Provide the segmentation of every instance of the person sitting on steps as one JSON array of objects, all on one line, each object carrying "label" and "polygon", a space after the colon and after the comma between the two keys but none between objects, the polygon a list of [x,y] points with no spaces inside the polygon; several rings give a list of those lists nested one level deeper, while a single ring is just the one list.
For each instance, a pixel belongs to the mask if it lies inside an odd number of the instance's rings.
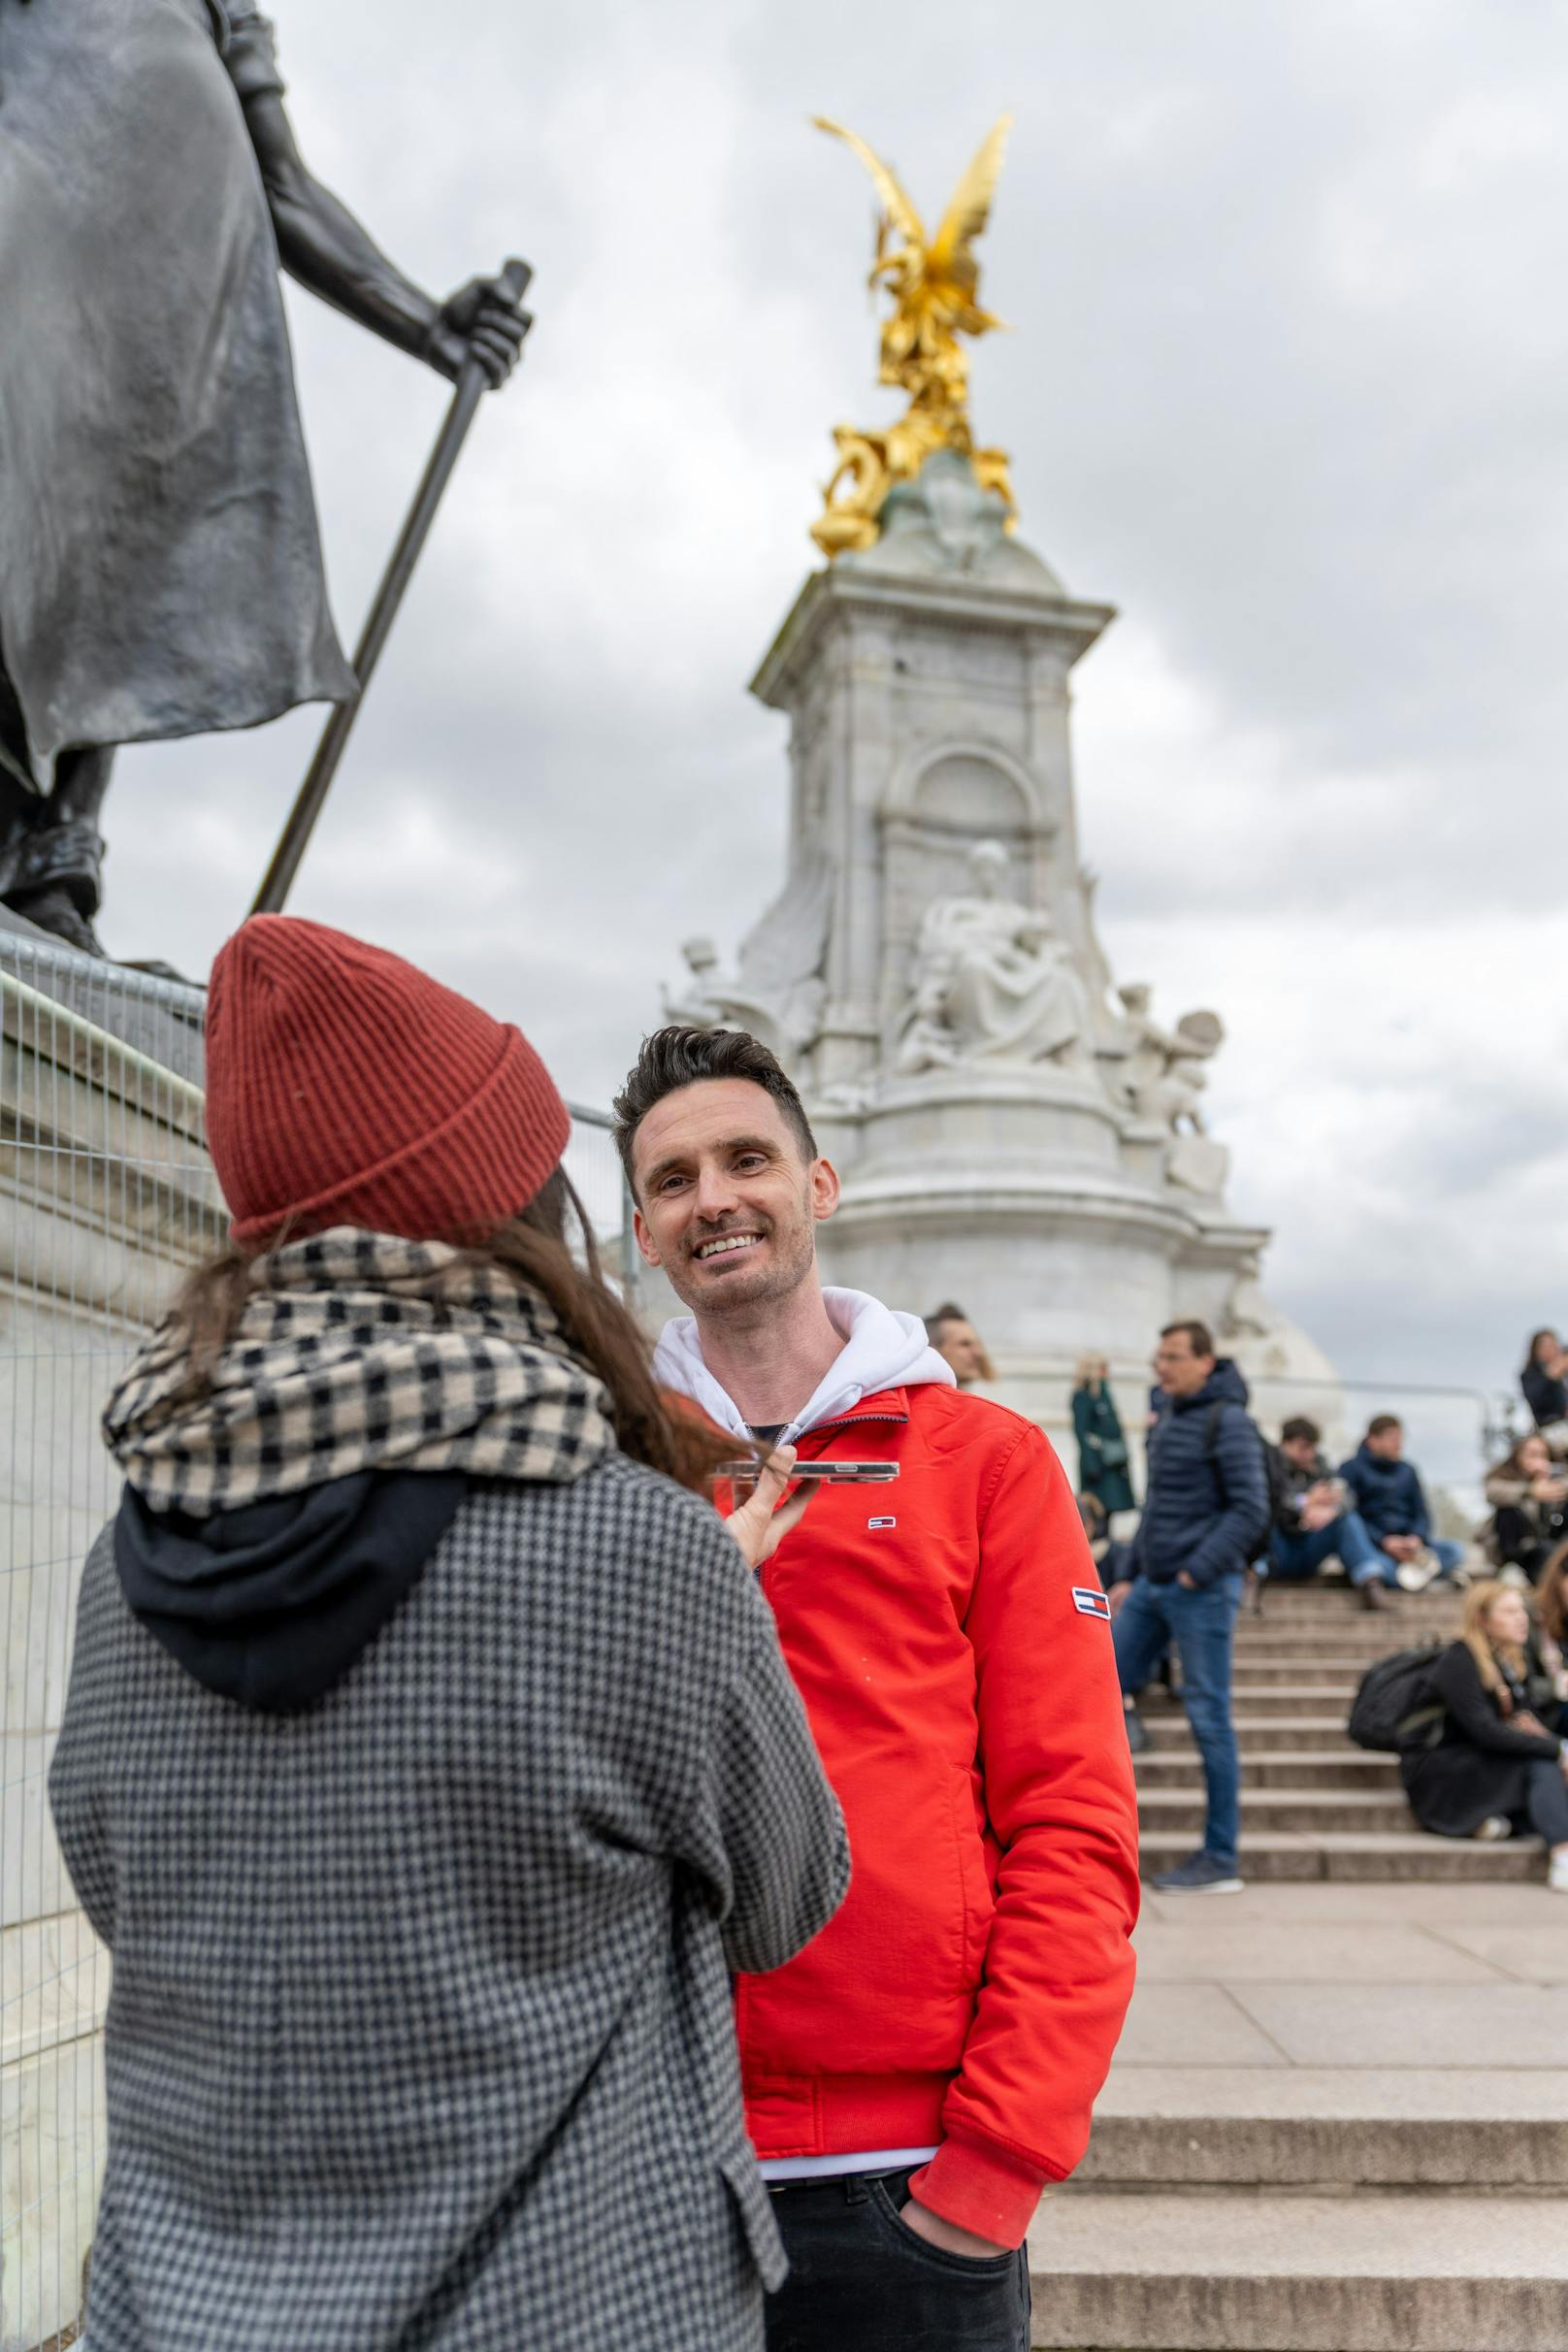
[{"label": "person sitting on steps", "polygon": [[1417,1468],[1403,1458],[1404,1427],[1395,1415],[1385,1413],[1373,1417],[1358,1452],[1341,1466],[1340,1476],[1347,1484],[1356,1511],[1380,1550],[1393,1562],[1396,1581],[1403,1589],[1421,1591],[1440,1576],[1453,1580],[1463,1562],[1463,1546],[1433,1535],[1426,1499]]},{"label": "person sitting on steps", "polygon": [[1338,1556],[1367,1609],[1383,1608],[1385,1587],[1394,1584],[1397,1572],[1394,1560],[1379,1548],[1350,1502],[1347,1485],[1335,1476],[1321,1450],[1321,1430],[1305,1416],[1285,1421],[1277,1452],[1285,1470],[1269,1543],[1268,1568],[1271,1579],[1297,1582],[1316,1575],[1327,1559]]},{"label": "person sitting on steps", "polygon": [[1532,1334],[1520,1377],[1520,1388],[1536,1426],[1545,1433],[1553,1454],[1568,1453],[1568,1355],[1553,1328],[1545,1326]]},{"label": "person sitting on steps", "polygon": [[1487,1476],[1484,1492],[1493,1514],[1483,1534],[1492,1565],[1505,1572],[1522,1573],[1532,1584],[1538,1580],[1549,1556],[1568,1533],[1568,1477],[1554,1464],[1545,1434],[1536,1431],[1518,1441],[1505,1458]]},{"label": "person sitting on steps", "polygon": [[1497,1581],[1474,1585],[1466,1595],[1462,1635],[1442,1653],[1433,1671],[1432,1688],[1445,1710],[1440,1733],[1432,1747],[1401,1756],[1401,1778],[1421,1828],[1445,1837],[1497,1839],[1532,1830],[1547,1843],[1551,1889],[1568,1893],[1568,1746],[1541,1717],[1552,1697],[1531,1658],[1531,1621],[1522,1593]]}]

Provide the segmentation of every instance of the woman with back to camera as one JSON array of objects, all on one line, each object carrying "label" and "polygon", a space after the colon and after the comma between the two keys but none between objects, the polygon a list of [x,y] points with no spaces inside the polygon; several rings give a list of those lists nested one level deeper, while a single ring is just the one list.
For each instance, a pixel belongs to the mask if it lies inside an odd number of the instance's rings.
[{"label": "woman with back to camera", "polygon": [[1519,1570],[1533,1584],[1538,1579],[1549,1556],[1568,1533],[1568,1478],[1553,1462],[1546,1437],[1537,1430],[1517,1442],[1507,1456],[1488,1473],[1484,1489],[1493,1514],[1485,1537],[1495,1567]]},{"label": "woman with back to camera", "polygon": [[1447,1837],[1495,1839],[1532,1831],[1544,1839],[1549,1854],[1549,1882],[1553,1890],[1568,1892],[1568,1748],[1542,1717],[1553,1708],[1552,1690],[1532,1651],[1530,1618],[1522,1593],[1496,1581],[1471,1586],[1465,1597],[1462,1634],[1439,1657],[1432,1676],[1433,1691],[1445,1710],[1434,1745],[1401,1756],[1401,1779],[1421,1828]]},{"label": "woman with back to camera", "polygon": [[1079,1451],[1078,1492],[1094,1497],[1109,1521],[1118,1514],[1136,1508],[1128,1468],[1128,1448],[1109,1384],[1107,1360],[1101,1356],[1090,1354],[1079,1359],[1071,1400],[1072,1419]]},{"label": "woman with back to camera", "polygon": [[566,1106],[524,1037],[396,958],[310,922],[267,915],[248,922],[216,959],[209,1002],[207,1120],[212,1158],[233,1220],[233,1248],[198,1273],[111,1398],[104,1429],[127,1481],[118,1518],[90,1552],[50,1798],[69,1870],[114,1964],[106,2040],[109,2148],[85,2322],[91,2352],[334,2343],[376,2352],[491,2352],[504,2344],[586,2352],[632,2341],[763,2352],[763,2293],[783,2275],[781,2245],[744,2132],[728,1972],[779,1966],[828,1922],[848,1882],[843,1828],[744,1552],[755,1565],[794,1518],[772,1470],[726,1534],[703,1491],[733,1443],[667,1413],[630,1316],[567,1245]]}]

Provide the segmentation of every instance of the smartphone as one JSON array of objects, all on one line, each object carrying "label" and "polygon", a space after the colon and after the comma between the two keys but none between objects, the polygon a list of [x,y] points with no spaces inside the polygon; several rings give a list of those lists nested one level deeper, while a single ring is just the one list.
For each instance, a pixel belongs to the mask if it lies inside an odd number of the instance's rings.
[{"label": "smartphone", "polygon": [[[849,1461],[838,1459],[799,1460],[790,1474],[792,1482],[810,1482],[836,1484],[882,1484],[896,1480],[900,1472],[898,1462],[887,1460]],[[733,1483],[755,1483],[762,1465],[754,1458],[721,1465],[716,1475]]]}]

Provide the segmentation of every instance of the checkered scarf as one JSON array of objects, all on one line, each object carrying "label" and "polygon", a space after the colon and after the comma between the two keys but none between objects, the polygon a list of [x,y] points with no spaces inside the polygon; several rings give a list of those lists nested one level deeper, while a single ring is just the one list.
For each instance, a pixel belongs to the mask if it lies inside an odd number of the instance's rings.
[{"label": "checkered scarf", "polygon": [[383,1467],[557,1483],[572,1482],[614,1448],[604,1387],[571,1356],[553,1312],[537,1290],[495,1265],[476,1265],[445,1244],[412,1242],[344,1226],[278,1249],[255,1263],[255,1289],[204,1393],[191,1398],[189,1350],[171,1319],[164,1322],[119,1382],[106,1408],[102,1428],[111,1454],[150,1509],[204,1517],[300,1491],[353,1473]]}]

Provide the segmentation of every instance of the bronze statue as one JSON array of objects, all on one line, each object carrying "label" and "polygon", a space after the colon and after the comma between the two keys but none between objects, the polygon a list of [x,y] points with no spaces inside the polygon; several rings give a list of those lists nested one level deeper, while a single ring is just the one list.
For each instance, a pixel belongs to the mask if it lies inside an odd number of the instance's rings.
[{"label": "bronze statue", "polygon": [[241,0],[0,0],[0,898],[43,928],[92,953],[101,888],[99,818],[116,745],[257,725],[308,701],[346,701],[356,690],[330,615],[277,269],[453,381],[472,358],[498,386],[513,368],[529,320],[501,279],[477,277],[441,303],[407,278],[302,162],[285,110],[270,23]]}]

